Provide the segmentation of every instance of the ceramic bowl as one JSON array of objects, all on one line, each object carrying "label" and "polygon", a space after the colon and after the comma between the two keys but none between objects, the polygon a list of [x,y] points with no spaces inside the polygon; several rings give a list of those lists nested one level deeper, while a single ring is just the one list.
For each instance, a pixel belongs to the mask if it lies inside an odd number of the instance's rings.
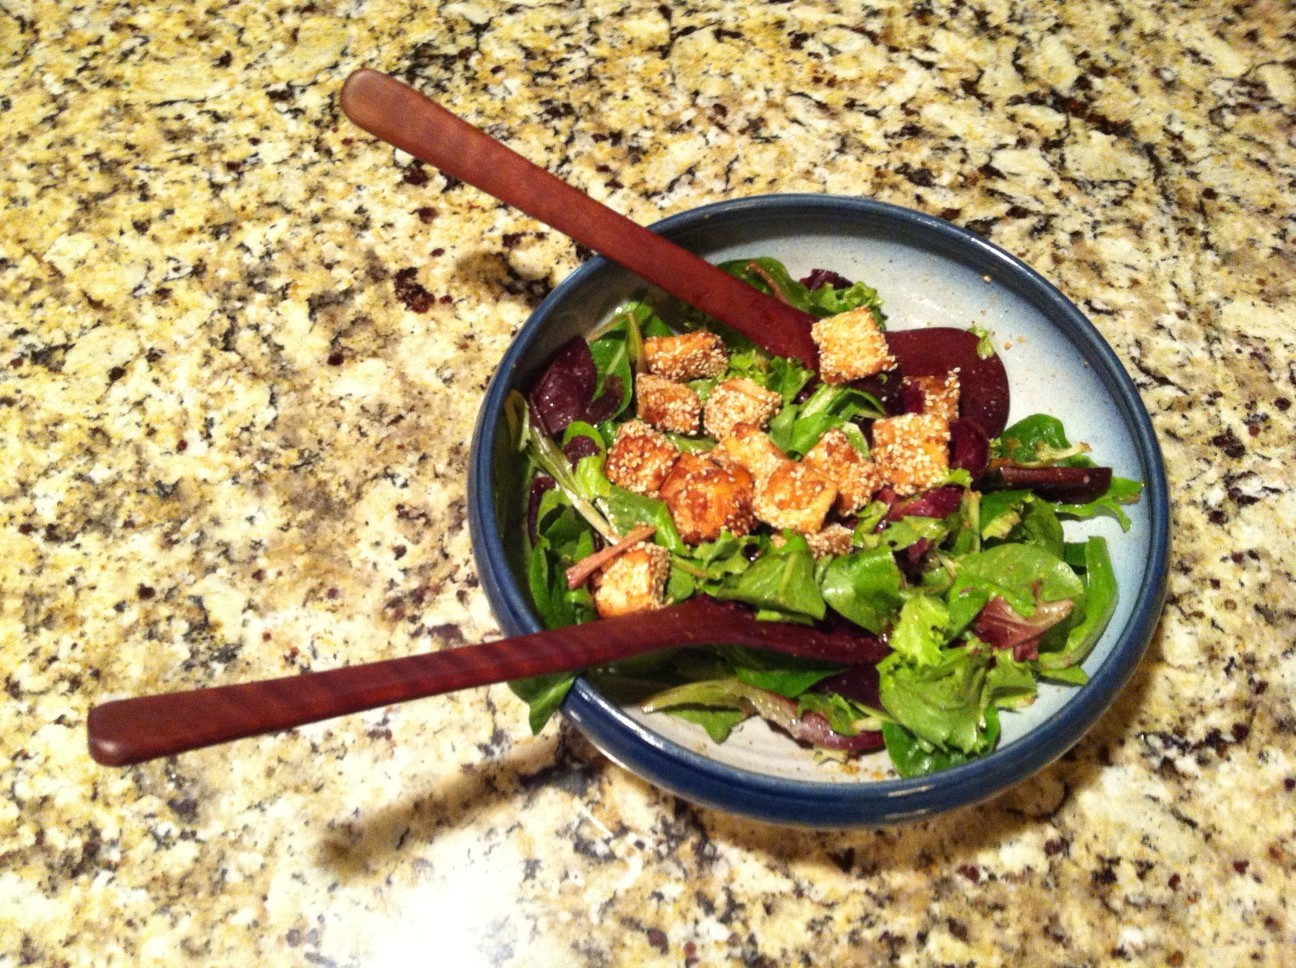
[{"label": "ceramic bowl", "polygon": [[[1168,544],[1168,505],[1162,461],[1149,418],[1127,373],[1089,319],[1040,275],[987,240],[929,215],[865,199],[811,195],[773,195],[722,202],[685,212],[655,224],[652,229],[713,262],[764,254],[785,262],[795,278],[822,267],[877,288],[893,330],[935,325],[978,326],[990,331],[1008,371],[1012,397],[1010,421],[1040,410],[1062,418],[1072,440],[1088,441],[1097,460],[1146,485],[1141,500],[1129,510],[1132,527],[1125,533],[1111,520],[1067,524],[1069,541],[1088,533],[1107,536],[1120,591],[1118,610],[1084,666],[1090,682],[1079,688],[1041,684],[1039,699],[1025,711],[1003,714],[1000,747],[980,760],[940,773],[906,780],[895,777],[883,752],[842,764],[825,762],[757,719],[747,721],[722,746],[711,743],[699,728],[671,717],[621,706],[583,679],[576,681],[561,710],[608,757],[652,783],[698,804],[765,821],[820,827],[875,825],[928,816],[990,797],[1036,772],[1070,748],[1100,716],[1132,673],[1154,629],[1164,598]],[[622,268],[597,257],[574,272],[549,295],[519,331],[488,388],[473,441],[469,486],[471,536],[483,586],[503,631],[512,636],[541,628],[525,591],[519,515],[522,467],[511,451],[500,413],[509,390],[526,391],[562,343],[591,329],[627,297],[665,298]]]}]

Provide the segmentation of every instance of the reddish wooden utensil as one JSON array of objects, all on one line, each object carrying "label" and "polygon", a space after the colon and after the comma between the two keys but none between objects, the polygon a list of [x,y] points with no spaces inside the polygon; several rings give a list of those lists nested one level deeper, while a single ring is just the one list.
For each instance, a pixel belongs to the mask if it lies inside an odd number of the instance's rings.
[{"label": "reddish wooden utensil", "polygon": [[510,639],[297,676],[107,702],[90,710],[87,726],[91,756],[102,765],[123,766],[409,700],[531,676],[582,669],[661,649],[722,643],[740,645],[846,665],[878,661],[888,651],[880,641],[864,633],[825,632],[793,624],[756,621],[747,611],[702,596],[659,610],[515,637]]},{"label": "reddish wooden utensil", "polygon": [[773,354],[794,357],[817,370],[817,352],[809,330],[814,318],[737,280],[711,264],[606,207],[523,157],[394,78],[371,70],[359,70],[346,80],[340,96],[341,109],[355,124],[379,138],[522,211],[752,339]]}]

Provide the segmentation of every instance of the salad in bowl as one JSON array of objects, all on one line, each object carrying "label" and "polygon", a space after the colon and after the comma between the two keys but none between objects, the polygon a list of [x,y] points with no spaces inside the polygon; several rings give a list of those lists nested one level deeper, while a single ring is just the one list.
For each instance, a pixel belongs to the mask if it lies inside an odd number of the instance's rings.
[{"label": "salad in bowl", "polygon": [[1169,524],[1164,468],[1147,412],[1116,354],[1081,311],[1038,273],[983,238],[933,216],[870,199],[823,195],[764,195],[716,203],[670,216],[651,230],[794,306],[807,331],[782,358],[757,347],[603,258],[592,258],[560,283],[514,337],[482,401],[469,472],[469,524],[483,589],[506,635],[552,627],[676,629],[680,649],[515,684],[537,729],[558,712],[610,759],[655,785],[698,804],[765,821],[822,828],[902,822],[983,800],[1030,776],[1078,742],[1129,680],[1153,633],[1165,594]]},{"label": "salad in bowl", "polygon": [[[1138,499],[1142,485],[1101,466],[1056,417],[1036,413],[1008,425],[1009,376],[985,331],[942,327],[891,332],[882,295],[865,283],[820,268],[798,280],[775,258],[758,255],[726,261],[722,269],[813,316],[819,369],[769,353],[696,310],[669,313],[642,299],[623,302],[594,331],[563,344],[526,393],[515,391],[505,401],[515,448],[526,457],[525,511],[519,516],[530,602],[547,627],[556,627],[639,613],[700,597],[773,621],[857,639],[858,662],[825,662],[728,645],[676,650],[598,670],[599,682],[651,711],[688,721],[715,743],[724,743],[745,720],[758,718],[824,758],[884,755],[896,775],[910,778],[966,763],[995,749],[1002,715],[1032,704],[1042,681],[1080,686],[1087,678],[1082,664],[1112,618],[1119,591],[1104,536],[1070,537],[1065,523],[1104,515],[1129,527],[1124,507]],[[576,677],[564,674],[516,683],[536,730],[556,711]]]}]

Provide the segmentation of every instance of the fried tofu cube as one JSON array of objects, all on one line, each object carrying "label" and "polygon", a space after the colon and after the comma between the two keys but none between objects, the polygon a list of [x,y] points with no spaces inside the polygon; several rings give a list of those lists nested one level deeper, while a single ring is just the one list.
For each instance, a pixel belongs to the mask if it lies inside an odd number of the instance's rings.
[{"label": "fried tofu cube", "polygon": [[690,544],[714,540],[726,529],[735,535],[745,535],[755,526],[755,517],[752,510],[754,487],[752,475],[741,465],[717,463],[704,456],[683,453],[659,490],[659,498],[666,503],[681,539]]},{"label": "fried tofu cube", "polygon": [[640,419],[660,430],[683,434],[697,434],[701,412],[701,403],[696,393],[688,386],[648,374],[638,374],[635,380],[636,411]]},{"label": "fried tofu cube", "polygon": [[813,534],[806,535],[806,540],[812,554],[816,558],[847,554],[852,550],[853,531],[841,524],[831,523]]},{"label": "fried tofu cube", "polygon": [[906,414],[877,420],[872,425],[874,459],[884,478],[900,496],[909,496],[938,485],[944,480],[948,472],[949,424],[944,418],[934,414]]},{"label": "fried tofu cube", "polygon": [[921,393],[923,401],[922,412],[940,416],[950,422],[958,418],[960,387],[958,371],[954,370],[944,376],[905,376],[902,381],[902,388],[912,388]]},{"label": "fried tofu cube", "polygon": [[762,428],[779,410],[783,401],[780,394],[766,389],[748,378],[733,378],[717,384],[710,392],[703,411],[703,427],[707,434],[718,441],[730,435],[737,424],[746,423]]},{"label": "fried tofu cube", "polygon": [[886,340],[871,310],[866,307],[862,307],[816,321],[812,326],[812,337],[819,351],[820,377],[829,384],[841,384],[873,375],[896,367],[895,358],[890,354]]},{"label": "fried tofu cube", "polygon": [[649,373],[671,381],[683,383],[692,380],[717,376],[725,370],[728,359],[723,344],[718,336],[705,330],[698,330],[693,332],[665,337],[649,337],[643,341],[643,357]]},{"label": "fried tofu cube", "polygon": [[858,451],[840,428],[834,428],[825,432],[805,456],[803,462],[814,468],[837,488],[838,495],[833,508],[837,514],[844,516],[854,513],[867,504],[884,483],[881,472],[877,465]]},{"label": "fried tofu cube", "polygon": [[663,547],[647,542],[639,542],[620,554],[592,577],[594,604],[601,619],[661,608],[664,601],[664,592],[670,569],[669,553]]},{"label": "fried tofu cube", "polygon": [[722,438],[709,454],[713,460],[740,465],[748,471],[756,482],[763,480],[787,459],[784,454],[761,429],[751,423],[737,423],[732,429],[729,435]]},{"label": "fried tofu cube", "polygon": [[774,528],[788,528],[804,534],[811,534],[820,530],[837,497],[837,491],[830,482],[812,467],[804,463],[789,460],[784,462],[757,486],[753,508],[757,517]]},{"label": "fried tofu cube", "polygon": [[645,422],[631,419],[618,428],[614,441],[608,450],[604,469],[607,477],[614,484],[639,494],[655,496],[679,457],[679,452],[674,445]]}]

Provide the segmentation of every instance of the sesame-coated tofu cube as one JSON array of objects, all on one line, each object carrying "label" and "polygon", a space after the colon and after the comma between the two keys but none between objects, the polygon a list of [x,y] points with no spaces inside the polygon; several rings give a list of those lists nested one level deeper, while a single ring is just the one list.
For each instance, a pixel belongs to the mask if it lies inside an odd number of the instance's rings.
[{"label": "sesame-coated tofu cube", "polygon": [[681,539],[690,544],[715,540],[724,529],[738,536],[747,534],[756,524],[752,510],[754,484],[751,474],[744,468],[735,464],[719,464],[703,456],[683,453],[659,491],[659,498],[666,503]]},{"label": "sesame-coated tofu cube", "polygon": [[719,337],[705,329],[688,333],[665,337],[649,337],[643,341],[643,357],[649,373],[676,382],[686,382],[692,380],[717,376],[723,372],[727,365],[727,354]]},{"label": "sesame-coated tofu cube", "polygon": [[855,448],[842,430],[835,428],[825,432],[805,456],[804,462],[819,472],[837,488],[838,494],[834,507],[837,514],[845,516],[854,513],[867,504],[883,484],[882,473],[878,467]]},{"label": "sesame-coated tofu cube", "polygon": [[780,409],[782,398],[778,393],[766,389],[748,378],[733,378],[717,384],[710,392],[703,411],[703,426],[707,434],[718,441],[730,435],[735,425],[745,422],[762,428]]},{"label": "sesame-coated tofu cube", "polygon": [[669,553],[662,547],[646,542],[639,542],[620,554],[593,576],[592,582],[595,607],[601,619],[657,609],[662,606],[670,567]]},{"label": "sesame-coated tofu cube", "polygon": [[948,421],[934,414],[905,414],[877,420],[872,425],[873,444],[872,453],[885,481],[901,496],[908,496],[941,484],[948,472],[948,450],[949,438]]},{"label": "sesame-coated tofu cube", "polygon": [[712,459],[736,464],[745,468],[757,482],[767,477],[787,459],[783,452],[774,444],[767,434],[751,423],[737,423],[732,429],[730,434],[722,438],[709,454]]},{"label": "sesame-coated tofu cube", "polygon": [[853,530],[839,523],[830,523],[820,530],[812,534],[806,535],[806,540],[812,554],[816,558],[847,554],[852,550]]},{"label": "sesame-coated tofu cube", "polygon": [[649,425],[639,420],[630,420],[618,428],[614,441],[608,450],[605,465],[605,474],[613,484],[640,494],[655,495],[677,460],[680,453],[674,445]]},{"label": "sesame-coated tofu cube", "polygon": [[837,492],[830,482],[814,469],[802,462],[786,461],[757,486],[753,508],[757,517],[774,528],[788,528],[804,534],[811,534],[820,530],[837,497]]},{"label": "sesame-coated tofu cube", "polygon": [[862,307],[816,321],[812,326],[812,337],[819,351],[820,377],[829,384],[840,384],[867,377],[892,368],[896,365],[895,358],[890,354],[886,340],[871,310],[866,307]]},{"label": "sesame-coated tofu cube", "polygon": [[922,412],[940,416],[950,422],[958,418],[960,386],[958,373],[956,369],[944,376],[906,376],[902,381],[902,389],[914,388],[922,395]]},{"label": "sesame-coated tofu cube", "polygon": [[701,403],[696,393],[688,386],[648,374],[638,374],[635,380],[636,411],[639,418],[660,430],[683,434],[693,434],[697,433],[701,411]]}]

